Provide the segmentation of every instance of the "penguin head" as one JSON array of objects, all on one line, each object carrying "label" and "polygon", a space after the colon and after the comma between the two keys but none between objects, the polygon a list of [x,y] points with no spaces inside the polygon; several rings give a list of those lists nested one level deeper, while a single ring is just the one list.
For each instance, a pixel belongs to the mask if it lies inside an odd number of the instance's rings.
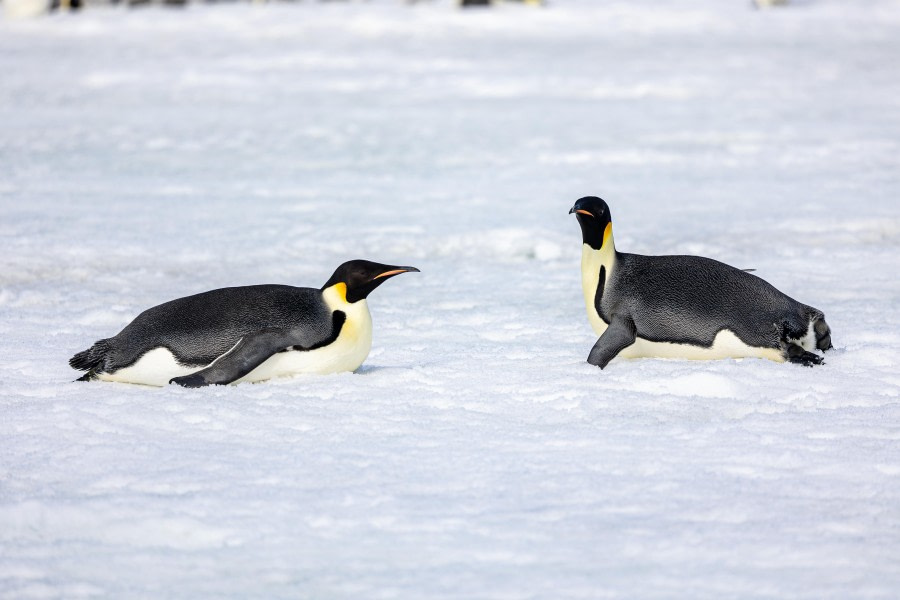
[{"label": "penguin head", "polygon": [[588,196],[578,200],[570,210],[569,214],[575,214],[581,228],[583,236],[583,242],[595,250],[600,250],[611,234],[611,217],[609,208],[605,201],[598,197]]},{"label": "penguin head", "polygon": [[337,284],[343,284],[346,288],[346,300],[351,303],[364,299],[375,289],[389,278],[407,272],[420,272],[417,268],[410,266],[400,266],[388,265],[365,260],[351,260],[340,265],[322,288],[323,290]]}]

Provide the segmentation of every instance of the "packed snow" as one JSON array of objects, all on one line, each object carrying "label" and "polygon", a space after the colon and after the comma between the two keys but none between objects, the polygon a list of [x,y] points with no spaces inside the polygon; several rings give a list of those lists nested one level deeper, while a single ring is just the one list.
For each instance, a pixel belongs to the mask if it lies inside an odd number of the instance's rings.
[{"label": "packed snow", "polygon": [[[6,598],[896,598],[900,589],[900,202],[900,4],[891,0],[800,0],[768,11],[737,1],[558,0],[541,9],[512,5],[463,12],[448,2],[383,2],[192,5],[183,10],[102,8],[0,24],[0,596]],[[68,357],[117,332],[142,310],[167,300],[218,287],[267,282],[320,287],[339,263],[354,257],[416,266],[422,271],[391,280],[373,293],[374,349],[358,372],[201,389],[74,382]],[[750,269],[791,296],[825,312],[836,348],[817,369],[759,360],[614,360],[603,372],[584,362],[593,343],[580,288],[581,233],[568,208],[583,195],[598,195],[610,202],[619,250],[650,254],[700,254]]]}]

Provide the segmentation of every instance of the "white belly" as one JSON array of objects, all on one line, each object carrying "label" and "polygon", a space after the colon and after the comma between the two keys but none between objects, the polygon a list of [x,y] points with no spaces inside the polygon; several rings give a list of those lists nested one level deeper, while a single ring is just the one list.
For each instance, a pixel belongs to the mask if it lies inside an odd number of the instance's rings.
[{"label": "white belly", "polygon": [[172,353],[167,348],[159,347],[146,353],[132,365],[118,370],[112,373],[100,373],[97,377],[101,380],[157,386],[166,386],[171,378],[190,374],[199,370],[204,367],[190,367],[179,364]]},{"label": "white belly", "polygon": [[640,358],[644,357],[685,359],[692,360],[709,360],[729,358],[763,358],[779,362],[784,362],[784,355],[779,349],[752,347],[744,343],[730,330],[722,330],[717,334],[710,348],[689,344],[650,341],[639,337],[635,342],[621,351],[617,356],[624,358]]},{"label": "white belly", "polygon": [[587,244],[582,244],[582,260],[581,265],[583,294],[588,317],[592,328],[598,336],[602,335],[607,327],[607,323],[603,321],[597,311],[594,303],[599,282],[599,274],[601,267],[605,268],[606,277],[605,290],[611,289],[610,274],[615,265],[615,250],[612,243],[604,243],[604,248],[598,251],[593,249]]},{"label": "white belly", "polygon": [[[621,358],[674,358],[692,360],[712,360],[730,358],[763,358],[783,363],[786,359],[780,350],[771,348],[763,348],[750,346],[741,341],[732,331],[726,329],[721,331],[717,334],[711,347],[706,347],[690,344],[683,344],[667,342],[657,342],[638,337],[635,342],[621,351],[617,356]],[[589,319],[593,329],[599,338],[605,331],[608,326],[595,311],[589,311]]]}]

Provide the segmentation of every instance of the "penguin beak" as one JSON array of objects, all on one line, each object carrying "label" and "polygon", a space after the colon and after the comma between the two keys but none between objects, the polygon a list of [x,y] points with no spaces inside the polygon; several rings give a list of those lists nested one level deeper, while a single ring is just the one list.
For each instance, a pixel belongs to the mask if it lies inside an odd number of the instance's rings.
[{"label": "penguin beak", "polygon": [[588,211],[582,209],[578,209],[574,205],[570,210],[568,214],[571,214],[576,213],[585,215],[590,217],[594,216]]},{"label": "penguin beak", "polygon": [[392,267],[391,269],[381,273],[373,278],[373,281],[378,279],[391,277],[400,274],[407,272],[420,272],[420,270],[414,267],[410,266],[405,266],[401,267]]}]

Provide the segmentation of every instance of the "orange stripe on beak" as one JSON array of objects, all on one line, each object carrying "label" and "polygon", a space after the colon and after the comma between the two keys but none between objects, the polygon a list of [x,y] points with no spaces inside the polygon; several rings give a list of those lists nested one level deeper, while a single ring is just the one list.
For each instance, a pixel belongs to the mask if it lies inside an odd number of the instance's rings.
[{"label": "orange stripe on beak", "polygon": [[582,209],[578,209],[574,212],[586,215],[592,217],[594,216],[588,211]]},{"label": "orange stripe on beak", "polygon": [[395,269],[397,270],[393,270],[382,273],[374,277],[373,280],[376,279],[390,276],[406,272],[408,271],[405,269]]}]

